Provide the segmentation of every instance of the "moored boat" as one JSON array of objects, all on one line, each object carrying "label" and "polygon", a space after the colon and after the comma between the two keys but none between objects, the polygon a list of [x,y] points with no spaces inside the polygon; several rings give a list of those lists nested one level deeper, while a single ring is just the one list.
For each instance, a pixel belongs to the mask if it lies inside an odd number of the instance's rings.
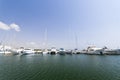
[{"label": "moored boat", "polygon": [[89,46],[86,51],[86,54],[95,54],[93,55],[97,54],[95,55],[100,54],[100,55],[104,54],[104,49],[102,48],[98,48],[94,46]]},{"label": "moored boat", "polygon": [[60,48],[58,52],[58,54],[63,55],[67,54],[66,53],[66,50],[64,48]]},{"label": "moored boat", "polygon": [[109,55],[116,55],[120,54],[120,49],[105,49],[104,52],[104,54]]},{"label": "moored boat", "polygon": [[43,55],[46,55],[50,52],[46,49],[44,49],[42,52]]},{"label": "moored boat", "polygon": [[57,49],[54,47],[53,46],[50,52],[51,55],[53,55],[57,54]]}]

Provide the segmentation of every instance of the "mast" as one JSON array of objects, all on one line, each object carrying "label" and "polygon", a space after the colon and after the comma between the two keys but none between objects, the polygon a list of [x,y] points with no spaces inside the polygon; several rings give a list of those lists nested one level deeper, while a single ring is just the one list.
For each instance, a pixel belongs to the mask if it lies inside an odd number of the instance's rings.
[{"label": "mast", "polygon": [[45,32],[44,36],[45,34],[44,38],[45,42],[44,43],[45,52],[47,49],[47,28],[46,27]]},{"label": "mast", "polygon": [[74,49],[78,49],[78,38],[75,32],[75,46],[76,48]]}]

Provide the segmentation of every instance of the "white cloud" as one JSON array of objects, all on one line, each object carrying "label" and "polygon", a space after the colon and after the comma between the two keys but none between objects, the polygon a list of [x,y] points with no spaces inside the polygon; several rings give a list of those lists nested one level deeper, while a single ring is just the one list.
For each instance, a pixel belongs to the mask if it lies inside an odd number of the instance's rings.
[{"label": "white cloud", "polygon": [[9,30],[13,29],[18,32],[20,31],[20,29],[19,25],[18,25],[14,23],[13,23],[9,25],[6,24],[0,21],[0,29],[3,30]]},{"label": "white cloud", "polygon": [[10,27],[6,24],[0,21],[0,29],[5,30],[10,30]]},{"label": "white cloud", "polygon": [[18,32],[20,31],[20,28],[17,24],[13,23],[11,25],[10,23],[10,28],[13,29]]}]

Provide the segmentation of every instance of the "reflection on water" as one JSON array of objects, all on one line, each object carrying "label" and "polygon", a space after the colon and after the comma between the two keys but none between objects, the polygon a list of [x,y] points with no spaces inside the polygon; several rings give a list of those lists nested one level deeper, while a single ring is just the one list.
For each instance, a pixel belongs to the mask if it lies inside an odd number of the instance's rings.
[{"label": "reflection on water", "polygon": [[0,56],[0,80],[99,80],[120,80],[120,56],[118,55],[114,55],[110,56],[108,55],[104,56],[96,55],[67,55],[63,56],[57,55],[34,55],[32,56]]}]

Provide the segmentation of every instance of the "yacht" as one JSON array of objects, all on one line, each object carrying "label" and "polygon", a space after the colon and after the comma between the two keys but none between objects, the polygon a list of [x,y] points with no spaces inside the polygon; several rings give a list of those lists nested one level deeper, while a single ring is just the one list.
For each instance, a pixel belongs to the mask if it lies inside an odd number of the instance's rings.
[{"label": "yacht", "polygon": [[21,48],[17,49],[17,54],[18,52],[19,56],[23,55],[27,55],[24,53],[24,47],[19,47]]},{"label": "yacht", "polygon": [[34,49],[35,54],[42,54],[42,49]]},{"label": "yacht", "polygon": [[58,52],[58,54],[63,55],[67,54],[66,53],[66,50],[64,48],[60,48]]},{"label": "yacht", "polygon": [[24,49],[23,53],[30,55],[28,54],[34,54],[34,50],[33,50],[29,48],[25,49]]},{"label": "yacht", "polygon": [[74,49],[72,53],[75,54],[80,54],[80,52],[77,48],[75,49]]},{"label": "yacht", "polygon": [[49,53],[47,49],[44,49],[42,52],[43,55],[45,55]]},{"label": "yacht", "polygon": [[57,49],[54,47],[53,46],[50,52],[51,55],[53,55],[57,54]]},{"label": "yacht", "polygon": [[117,54],[115,55],[120,54],[120,49],[105,49],[104,52],[104,54],[108,55],[112,55]]},{"label": "yacht", "polygon": [[20,54],[18,55],[30,55],[35,53],[35,51],[29,48],[24,49],[24,47],[22,47],[16,51]]},{"label": "yacht", "polygon": [[13,55],[12,48],[9,46],[0,45],[0,55]]},{"label": "yacht", "polygon": [[102,48],[98,48],[94,46],[89,46],[86,51],[86,54],[102,54],[100,55],[104,54],[104,49]]},{"label": "yacht", "polygon": [[70,49],[69,49],[65,51],[67,53],[65,54],[72,55],[73,53],[74,52]]}]

